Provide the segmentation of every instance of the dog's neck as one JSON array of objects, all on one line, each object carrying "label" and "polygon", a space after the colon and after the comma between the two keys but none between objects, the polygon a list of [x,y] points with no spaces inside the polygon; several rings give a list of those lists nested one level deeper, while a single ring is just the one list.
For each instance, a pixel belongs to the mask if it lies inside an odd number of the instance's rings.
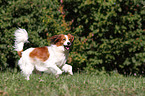
[{"label": "dog's neck", "polygon": [[67,54],[69,53],[69,50],[67,50],[63,47],[65,46],[61,46],[51,45],[52,50],[56,52],[54,53],[58,53]]},{"label": "dog's neck", "polygon": [[68,59],[69,51],[67,50],[65,50],[63,46],[60,46],[52,45],[50,46],[52,51],[53,51],[53,55],[54,55],[58,62],[56,63],[59,67],[66,63],[67,57]]}]

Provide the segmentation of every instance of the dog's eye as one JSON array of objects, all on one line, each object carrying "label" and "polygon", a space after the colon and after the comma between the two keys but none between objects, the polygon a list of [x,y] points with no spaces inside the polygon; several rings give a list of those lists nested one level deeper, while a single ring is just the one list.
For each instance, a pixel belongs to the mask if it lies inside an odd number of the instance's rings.
[{"label": "dog's eye", "polygon": [[71,41],[71,39],[68,40]]},{"label": "dog's eye", "polygon": [[66,39],[63,39],[64,42]]}]

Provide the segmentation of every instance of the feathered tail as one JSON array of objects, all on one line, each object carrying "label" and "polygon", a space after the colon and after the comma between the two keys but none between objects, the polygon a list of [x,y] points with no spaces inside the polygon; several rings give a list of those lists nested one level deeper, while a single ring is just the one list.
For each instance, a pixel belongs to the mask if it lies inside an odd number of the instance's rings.
[{"label": "feathered tail", "polygon": [[21,57],[21,52],[23,51],[23,47],[25,42],[28,42],[28,34],[26,30],[24,29],[19,28],[19,29],[16,30],[14,35],[15,37],[15,43],[14,47],[16,51],[17,51],[19,56]]}]

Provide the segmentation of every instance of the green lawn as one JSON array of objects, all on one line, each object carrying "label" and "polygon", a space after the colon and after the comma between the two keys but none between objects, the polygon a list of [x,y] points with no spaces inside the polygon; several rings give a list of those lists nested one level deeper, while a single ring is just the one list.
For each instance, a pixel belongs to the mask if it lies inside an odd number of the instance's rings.
[{"label": "green lawn", "polygon": [[55,76],[46,74],[44,74],[40,77],[42,80],[39,79],[39,75],[38,74],[34,74],[30,76],[30,80],[28,81],[25,80],[23,76],[20,73],[2,72],[0,74],[0,93],[3,94],[11,96],[145,96],[145,78],[143,77],[125,77],[121,75],[115,74],[111,76],[107,75],[95,75],[91,74],[91,75],[83,73],[76,73],[72,76],[66,75],[65,74],[56,79]]}]

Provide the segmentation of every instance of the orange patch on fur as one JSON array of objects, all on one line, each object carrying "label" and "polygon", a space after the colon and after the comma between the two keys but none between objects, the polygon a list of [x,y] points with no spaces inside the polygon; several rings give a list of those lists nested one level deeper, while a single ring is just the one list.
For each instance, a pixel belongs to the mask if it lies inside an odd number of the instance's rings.
[{"label": "orange patch on fur", "polygon": [[74,38],[74,36],[70,34],[67,35],[69,40],[71,41],[69,42],[73,42]]},{"label": "orange patch on fur", "polygon": [[23,50],[21,51],[17,51],[18,54],[21,58],[22,56],[22,54]]},{"label": "orange patch on fur", "polygon": [[57,46],[62,46],[63,44],[66,40],[66,39],[65,35],[61,34],[59,35],[55,35],[49,38],[49,39],[51,42],[51,43],[56,45]]},{"label": "orange patch on fur", "polygon": [[36,48],[28,55],[32,58],[37,58],[43,61],[45,61],[49,58],[50,54],[49,55],[48,48],[46,47],[40,47]]},{"label": "orange patch on fur", "polygon": [[58,39],[58,43],[57,41],[56,46],[62,46],[66,40],[66,38],[62,33]]}]

